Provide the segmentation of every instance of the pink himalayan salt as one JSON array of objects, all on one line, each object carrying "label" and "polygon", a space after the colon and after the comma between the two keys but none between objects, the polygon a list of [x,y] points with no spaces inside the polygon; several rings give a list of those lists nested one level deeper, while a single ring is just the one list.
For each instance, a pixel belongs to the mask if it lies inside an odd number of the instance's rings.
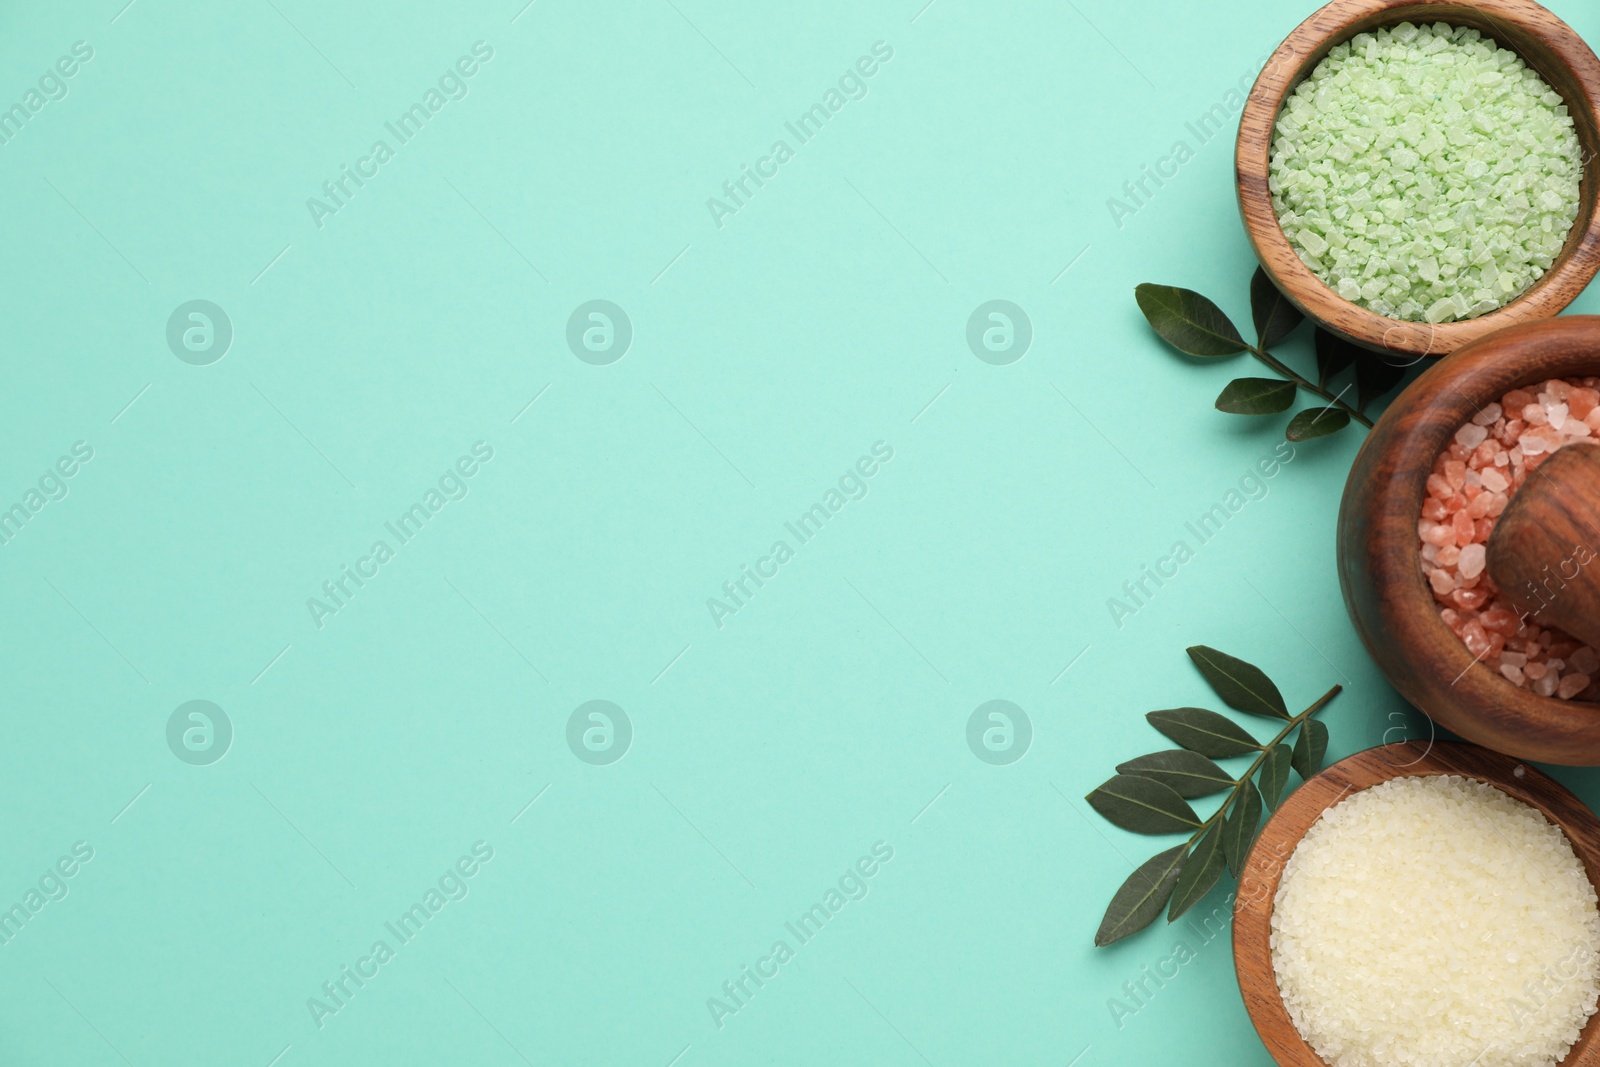
[{"label": "pink himalayan salt", "polygon": [[1475,414],[1439,457],[1429,478],[1418,527],[1424,572],[1446,623],[1472,654],[1513,684],[1543,696],[1600,701],[1600,652],[1561,632],[1516,615],[1486,572],[1486,545],[1495,523],[1528,475],[1560,448],[1577,441],[1600,440],[1600,377],[1578,380],[1556,380],[1513,390]]}]

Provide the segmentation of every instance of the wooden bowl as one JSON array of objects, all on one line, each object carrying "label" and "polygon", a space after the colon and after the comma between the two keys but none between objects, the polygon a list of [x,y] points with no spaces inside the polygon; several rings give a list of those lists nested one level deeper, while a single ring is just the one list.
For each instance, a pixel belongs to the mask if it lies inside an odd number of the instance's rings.
[{"label": "wooden bowl", "polygon": [[1600,704],[1541,697],[1514,685],[1474,658],[1442,619],[1421,569],[1418,526],[1428,478],[1437,457],[1471,416],[1513,388],[1558,377],[1600,374],[1600,316],[1566,316],[1523,323],[1479,341],[1431,367],[1393,402],[1367,437],[1355,461],[1342,500],[1337,529],[1338,569],[1345,602],[1355,627],[1376,663],[1399,692],[1436,722],[1468,740],[1525,759],[1568,765],[1600,766]]},{"label": "wooden bowl", "polygon": [[[1262,830],[1246,861],[1234,906],[1233,935],[1236,972],[1247,1011],[1261,1039],[1277,1064],[1287,1067],[1327,1067],[1296,1029],[1281,999],[1269,948],[1272,910],[1284,866],[1301,839],[1323,812],[1350,794],[1397,777],[1454,774],[1484,782],[1538,809],[1565,833],[1593,883],[1600,886],[1600,820],[1571,793],[1548,776],[1514,759],[1473,745],[1409,741],[1368,749],[1330,766],[1292,793]],[[1591,1015],[1561,1067],[1595,1067],[1600,1061],[1600,1015]]]},{"label": "wooden bowl", "polygon": [[[1557,314],[1581,292],[1600,267],[1600,114],[1600,59],[1568,25],[1533,0],[1333,0],[1301,23],[1268,59],[1243,108],[1236,147],[1237,193],[1245,227],[1259,261],[1282,293],[1318,325],[1365,348],[1422,356],[1445,355],[1508,325]],[[1477,318],[1435,325],[1387,318],[1342,298],[1301,262],[1279,225],[1268,187],[1270,149],[1276,120],[1288,95],[1332,48],[1359,33],[1406,21],[1462,25],[1475,28],[1516,53],[1565,99],[1584,152],[1579,212],[1562,252],[1542,278],[1512,302]]]}]

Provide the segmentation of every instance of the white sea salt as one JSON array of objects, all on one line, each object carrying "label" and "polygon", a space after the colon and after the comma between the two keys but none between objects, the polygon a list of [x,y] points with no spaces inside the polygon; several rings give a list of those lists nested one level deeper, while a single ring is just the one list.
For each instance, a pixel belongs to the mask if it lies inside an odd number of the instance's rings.
[{"label": "white sea salt", "polygon": [[1322,814],[1287,860],[1273,905],[1271,951],[1281,997],[1297,1030],[1331,1067],[1553,1067],[1565,1056],[1600,999],[1600,914],[1594,888],[1566,836],[1538,810],[1488,785],[1456,775],[1396,778],[1351,795]]},{"label": "white sea salt", "polygon": [[1403,24],[1358,35],[1334,47],[1287,99],[1275,125],[1268,184],[1282,229],[1304,263],[1342,297],[1391,318],[1434,323],[1476,317],[1513,300],[1541,277],[1559,254],[1578,212],[1582,151],[1566,104],[1522,59],[1469,27]]}]

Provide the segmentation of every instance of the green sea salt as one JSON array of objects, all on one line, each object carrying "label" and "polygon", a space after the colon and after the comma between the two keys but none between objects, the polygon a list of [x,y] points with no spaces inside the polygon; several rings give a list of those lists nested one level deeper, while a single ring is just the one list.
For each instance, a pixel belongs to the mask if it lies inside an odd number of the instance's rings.
[{"label": "green sea salt", "polygon": [[1402,22],[1336,45],[1289,97],[1275,125],[1268,187],[1283,231],[1305,265],[1345,299],[1392,318],[1433,323],[1476,317],[1510,302],[1537,281],[1559,255],[1578,212],[1582,149],[1563,99],[1517,56],[1473,29],[1437,23],[1424,27]]}]

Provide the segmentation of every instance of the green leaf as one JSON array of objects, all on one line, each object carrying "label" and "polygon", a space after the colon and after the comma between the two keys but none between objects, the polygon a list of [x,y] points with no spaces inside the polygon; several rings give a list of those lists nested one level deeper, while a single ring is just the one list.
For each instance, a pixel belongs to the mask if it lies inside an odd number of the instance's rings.
[{"label": "green leaf", "polygon": [[1146,927],[1160,914],[1173,892],[1185,859],[1187,845],[1183,844],[1158,854],[1137,868],[1115,893],[1095,936],[1096,946],[1110,945]]},{"label": "green leaf", "polygon": [[1087,795],[1086,799],[1093,808],[1109,821],[1123,829],[1142,834],[1160,834],[1190,831],[1200,826],[1201,821],[1187,802],[1170,787],[1154,780],[1127,774],[1118,774]]},{"label": "green leaf", "polygon": [[1245,713],[1269,718],[1289,719],[1290,715],[1279,690],[1261,670],[1253,665],[1206,646],[1198,645],[1187,649],[1188,654],[1207,681],[1228,706]]},{"label": "green leaf", "polygon": [[1151,753],[1117,765],[1118,773],[1148,778],[1168,786],[1184,798],[1200,798],[1234,787],[1235,779],[1205,756],[1195,752],[1179,749]]},{"label": "green leaf", "polygon": [[1287,427],[1285,437],[1292,442],[1302,442],[1331,435],[1345,428],[1350,423],[1350,416],[1342,409],[1331,406],[1304,409],[1296,414]]},{"label": "green leaf", "polygon": [[1192,707],[1151,711],[1146,717],[1150,724],[1171,740],[1185,748],[1213,759],[1225,758],[1260,751],[1261,745],[1237,723],[1214,711]]},{"label": "green leaf", "polygon": [[1215,402],[1215,407],[1222,412],[1244,415],[1263,415],[1274,414],[1287,410],[1293,403],[1298,390],[1294,382],[1274,379],[1247,377],[1234,380],[1227,385]]},{"label": "green leaf", "polygon": [[1246,780],[1235,798],[1231,809],[1223,821],[1223,844],[1228,868],[1236,880],[1242,875],[1244,864],[1255,838],[1263,811],[1263,804],[1260,793],[1252,781]]},{"label": "green leaf", "polygon": [[1356,373],[1358,400],[1357,408],[1364,413],[1371,403],[1389,392],[1402,381],[1405,375],[1405,368],[1390,363],[1377,353],[1362,352],[1356,363]]},{"label": "green leaf", "polygon": [[1212,825],[1193,846],[1180,872],[1168,912],[1168,922],[1173,922],[1202,899],[1217,882],[1225,866],[1221,838],[1221,822]]},{"label": "green leaf", "polygon": [[1263,759],[1259,774],[1260,786],[1264,802],[1268,809],[1275,810],[1282,798],[1284,789],[1288,780],[1292,757],[1290,746],[1280,743],[1272,748]]},{"label": "green leaf", "polygon": [[1291,763],[1303,780],[1314,776],[1320,768],[1326,753],[1329,737],[1327,727],[1320,721],[1308,718],[1302,725],[1295,741]]},{"label": "green leaf", "polygon": [[1226,315],[1210,300],[1190,290],[1145,282],[1137,286],[1135,292],[1138,305],[1156,332],[1171,345],[1187,355],[1202,358],[1212,358],[1231,355],[1245,350],[1248,346]]},{"label": "green leaf", "polygon": [[1318,372],[1318,386],[1324,387],[1345,369],[1355,363],[1362,351],[1355,345],[1319,327],[1315,333],[1315,347]]},{"label": "green leaf", "polygon": [[1269,348],[1292,332],[1303,320],[1304,316],[1275,286],[1262,267],[1258,266],[1252,278],[1250,289],[1253,319],[1258,339],[1258,348]]}]

